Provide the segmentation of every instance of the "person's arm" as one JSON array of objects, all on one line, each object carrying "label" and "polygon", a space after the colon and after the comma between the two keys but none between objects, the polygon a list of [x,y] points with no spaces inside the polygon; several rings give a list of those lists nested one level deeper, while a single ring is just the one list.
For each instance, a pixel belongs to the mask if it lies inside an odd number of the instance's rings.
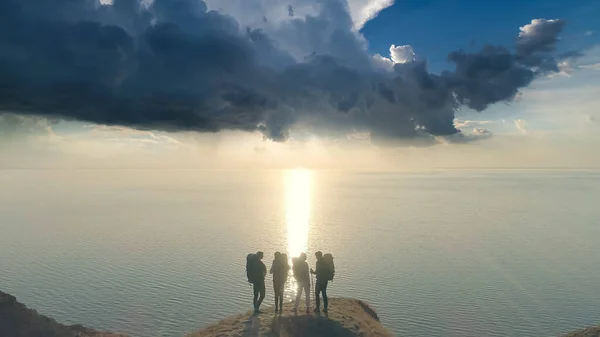
[{"label": "person's arm", "polygon": [[266,276],[267,272],[266,266],[263,262],[263,276]]},{"label": "person's arm", "polygon": [[275,261],[273,261],[272,265],[269,271],[269,274],[273,274],[274,271],[273,271],[275,263]]}]

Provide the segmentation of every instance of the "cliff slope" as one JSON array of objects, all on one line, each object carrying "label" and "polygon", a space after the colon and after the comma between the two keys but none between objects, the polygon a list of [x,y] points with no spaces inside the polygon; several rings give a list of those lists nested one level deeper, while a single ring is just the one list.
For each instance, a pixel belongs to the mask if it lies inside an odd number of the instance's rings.
[{"label": "cliff slope", "polygon": [[600,337],[600,326],[596,326],[598,327],[592,327],[581,330],[565,335],[564,337]]},{"label": "cliff slope", "polygon": [[35,310],[29,309],[23,304],[18,302],[15,297],[0,291],[0,336],[5,337],[126,337],[123,335],[101,332],[79,325],[67,326],[59,323],[52,319],[42,315],[38,314]]}]

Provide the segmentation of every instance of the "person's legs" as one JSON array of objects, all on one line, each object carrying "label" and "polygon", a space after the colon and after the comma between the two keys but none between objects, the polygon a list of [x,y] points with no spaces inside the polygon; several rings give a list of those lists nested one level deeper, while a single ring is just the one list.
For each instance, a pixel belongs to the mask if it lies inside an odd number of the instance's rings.
[{"label": "person's legs", "polygon": [[265,283],[264,281],[259,284],[259,294],[260,296],[257,302],[257,308],[258,310],[263,301],[265,297],[266,289]]},{"label": "person's legs", "polygon": [[278,289],[279,291],[278,295],[279,303],[279,309],[281,310],[283,307],[283,301],[284,283],[280,281]]},{"label": "person's legs", "polygon": [[274,278],[273,283],[273,285],[275,301],[275,311],[279,310],[278,309],[279,301],[279,282],[277,282]]},{"label": "person's legs", "polygon": [[306,284],[304,290],[305,288],[306,304],[306,312],[309,313],[310,311],[310,284]]},{"label": "person's legs", "polygon": [[321,288],[319,282],[317,282],[315,286],[315,296],[316,310],[319,310],[320,308],[320,297],[319,292],[320,294]]},{"label": "person's legs", "polygon": [[257,283],[254,283],[253,286],[253,304],[255,311],[257,308],[257,301],[259,293],[259,288]]},{"label": "person's legs", "polygon": [[326,312],[328,308],[328,304],[327,289],[327,283],[326,283],[322,285],[321,286],[321,291],[323,298],[324,307],[324,311]]},{"label": "person's legs", "polygon": [[302,293],[304,287],[299,282],[298,284],[296,298],[294,309],[294,311],[297,311],[299,304],[299,303]]},{"label": "person's legs", "polygon": [[279,297],[279,307],[280,311],[282,310],[283,306],[283,291]]}]

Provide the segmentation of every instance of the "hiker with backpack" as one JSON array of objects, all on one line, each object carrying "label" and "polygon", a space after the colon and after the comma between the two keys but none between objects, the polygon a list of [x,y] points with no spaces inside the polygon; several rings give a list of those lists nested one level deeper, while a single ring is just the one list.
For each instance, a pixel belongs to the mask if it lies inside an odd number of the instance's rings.
[{"label": "hiker with backpack", "polygon": [[296,299],[294,308],[292,312],[297,312],[301,296],[303,291],[304,291],[306,299],[306,313],[309,314],[310,312],[310,279],[308,263],[306,262],[307,258],[306,253],[301,253],[299,257],[291,259],[293,263],[292,267],[294,275],[298,285]]},{"label": "hiker with backpack", "polygon": [[310,273],[316,275],[315,295],[315,299],[316,305],[315,312],[320,312],[320,294],[322,294],[323,298],[324,307],[323,312],[327,312],[328,308],[327,286],[329,281],[333,280],[334,275],[335,271],[333,261],[333,257],[331,254],[327,254],[323,255],[322,251],[318,251],[314,254],[317,260],[316,265],[316,271],[311,268]]},{"label": "hiker with backpack", "polygon": [[275,252],[273,262],[271,267],[269,273],[273,275],[273,285],[275,297],[275,312],[282,312],[283,304],[283,296],[284,284],[286,283],[288,274],[290,267],[288,263],[287,256],[286,254],[282,254],[279,252]]},{"label": "hiker with backpack", "polygon": [[260,310],[259,309],[265,296],[265,279],[267,270],[265,264],[261,261],[264,255],[263,252],[260,251],[255,254],[249,254],[247,257],[246,267],[248,282],[253,285],[253,289],[254,297],[253,296],[254,311],[259,314]]}]

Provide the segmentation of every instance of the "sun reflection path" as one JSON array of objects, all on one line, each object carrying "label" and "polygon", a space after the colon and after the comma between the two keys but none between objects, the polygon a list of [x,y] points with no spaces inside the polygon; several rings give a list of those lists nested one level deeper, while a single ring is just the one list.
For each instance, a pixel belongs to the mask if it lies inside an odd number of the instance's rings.
[{"label": "sun reflection path", "polygon": [[[297,256],[301,253],[306,251],[307,245],[311,207],[311,199],[312,171],[301,169],[295,169],[284,172],[285,189],[286,197],[286,218],[288,247],[287,248],[291,266],[291,258]],[[288,291],[286,291],[288,299],[295,297],[297,285],[294,279],[290,276],[287,286]]]}]

